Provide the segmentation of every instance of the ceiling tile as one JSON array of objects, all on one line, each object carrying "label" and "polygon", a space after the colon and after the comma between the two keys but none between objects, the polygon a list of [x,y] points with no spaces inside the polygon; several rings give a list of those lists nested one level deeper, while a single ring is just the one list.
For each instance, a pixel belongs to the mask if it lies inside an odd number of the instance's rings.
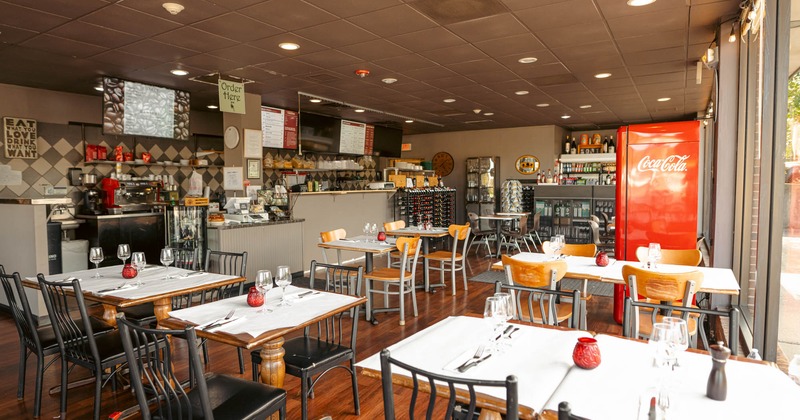
[{"label": "ceiling tile", "polygon": [[196,51],[211,51],[232,46],[238,43],[233,40],[189,26],[184,26],[177,29],[152,37],[156,40],[188,49]]},{"label": "ceiling tile", "polygon": [[111,64],[117,66],[128,68],[132,70],[137,70],[155,66],[161,63],[161,61],[144,57],[138,55],[130,54],[116,49],[114,50],[109,50],[92,57],[91,59],[98,62]]},{"label": "ceiling tile", "polygon": [[660,0],[645,6],[628,6],[625,1],[613,0],[595,0],[601,12],[606,19],[610,19],[619,17],[644,14],[679,8],[688,8],[687,5],[691,2],[693,8],[697,2],[696,0]]},{"label": "ceiling tile", "polygon": [[270,62],[282,58],[277,54],[272,53],[248,45],[240,44],[211,52],[209,55],[227,59],[242,65],[251,65]]},{"label": "ceiling tile", "polygon": [[525,71],[515,70],[515,74],[517,74],[528,80],[534,80],[538,78],[553,76],[570,74],[569,70],[559,62],[558,62],[536,66],[524,67]]},{"label": "ceiling tile", "polygon": [[258,21],[237,13],[230,13],[221,15],[193,24],[194,27],[216,34],[225,34],[225,37],[241,42],[245,42],[263,38],[278,34],[281,30],[273,26]]},{"label": "ceiling tile", "polygon": [[434,22],[408,5],[400,5],[348,18],[349,21],[371,32],[383,37],[389,37],[431,28],[437,26]]},{"label": "ceiling tile", "polygon": [[434,66],[430,67],[404,71],[402,74],[406,77],[419,81],[428,81],[459,76],[459,74],[448,68],[441,66]]},{"label": "ceiling tile", "polygon": [[611,40],[611,38],[604,26],[600,25],[586,26],[582,24],[577,25],[561,26],[541,30],[533,29],[536,36],[549,48],[554,49],[562,47],[583,45],[588,39],[594,42],[599,42]]},{"label": "ceiling tile", "polygon": [[334,48],[364,42],[378,38],[377,36],[347,21],[339,20],[296,31],[294,32],[301,36],[306,37],[319,43]]},{"label": "ceiling tile", "polygon": [[20,43],[25,40],[37,35],[37,32],[31,30],[4,25],[0,25],[0,45],[5,44],[16,44]]},{"label": "ceiling tile", "polygon": [[507,12],[507,8],[498,0],[452,0],[448,1],[434,0],[413,0],[409,2],[413,7],[421,12],[440,25],[445,25],[479,19]]},{"label": "ceiling tile", "polygon": [[519,78],[514,74],[506,69],[502,65],[491,59],[481,59],[456,63],[446,66],[457,73],[464,75],[469,76],[481,73],[494,72],[501,72],[505,73],[507,78]]},{"label": "ceiling tile", "polygon": [[367,61],[371,61],[410,54],[408,53],[412,52],[389,41],[382,39],[377,39],[361,43],[340,47],[339,50],[351,55]]},{"label": "ceiling tile", "polygon": [[358,0],[305,0],[305,2],[315,5],[336,15],[342,17],[347,17],[359,15],[402,4],[402,0],[372,0],[368,1]]},{"label": "ceiling tile", "polygon": [[686,42],[686,34],[685,30],[675,30],[659,33],[652,33],[644,35],[622,38],[617,37],[616,42],[623,54],[637,52],[667,48],[684,46]]},{"label": "ceiling tile", "polygon": [[501,57],[514,56],[514,61],[524,57],[536,57],[541,59],[537,54],[545,50],[544,46],[536,37],[528,33],[499,38],[485,41],[474,42],[473,45],[478,48],[491,57]]},{"label": "ceiling tile", "polygon": [[451,32],[441,27],[431,28],[387,38],[391,41],[405,48],[419,52],[460,45],[464,42],[461,38],[455,35]]},{"label": "ceiling tile", "polygon": [[140,38],[133,35],[80,21],[71,21],[49,32],[50,34],[87,43],[93,43],[110,48],[116,48],[139,40]]},{"label": "ceiling tile", "polygon": [[622,55],[627,65],[637,65],[650,64],[683,59],[687,58],[687,53],[685,47],[672,47],[672,48],[644,51]]},{"label": "ceiling tile", "polygon": [[485,54],[471,45],[466,44],[434,50],[422,52],[419,54],[430,59],[431,60],[443,65],[457,63],[461,63],[469,61],[478,60],[486,58]]},{"label": "ceiling tile", "polygon": [[[278,54],[284,57],[295,57],[306,54],[326,50],[328,47],[293,33],[286,32],[280,34],[247,42],[247,44],[263,50]],[[296,43],[301,47],[297,50],[284,50],[278,46],[283,42]]]},{"label": "ceiling tile", "polygon": [[641,14],[608,19],[608,24],[614,37],[619,38],[623,38],[648,34],[662,34],[665,32],[679,30],[685,31],[689,21],[689,12],[688,8],[682,7]]},{"label": "ceiling tile", "polygon": [[50,35],[42,34],[28,40],[19,45],[27,47],[33,48],[79,58],[83,58],[100,53],[108,49],[100,46]]},{"label": "ceiling tile", "polygon": [[152,40],[146,40],[125,46],[120,49],[120,51],[142,56],[163,61],[171,61],[178,60],[182,58],[197,54],[197,52],[191,50],[168,44]]},{"label": "ceiling tile", "polygon": [[[209,72],[220,71],[218,72],[226,73],[246,65],[219,57],[206,54],[198,54],[192,56],[183,58],[176,61],[182,65],[179,67],[189,66]],[[196,74],[189,74],[195,76]]]},{"label": "ceiling tile", "polygon": [[658,74],[675,72],[685,70],[686,68],[686,61],[671,61],[668,62],[653,64],[629,66],[629,69],[631,76],[637,76]]},{"label": "ceiling tile", "polygon": [[76,18],[98,9],[110,5],[106,0],[83,0],[79,1],[71,0],[49,0],[45,1],[39,0],[4,0],[5,3],[9,3],[34,9],[41,11],[70,18]]},{"label": "ceiling tile", "polygon": [[68,18],[48,13],[36,9],[9,4],[3,4],[3,9],[0,15],[0,24],[14,27],[18,27],[39,32],[44,32],[58,26],[68,22]]},{"label": "ceiling tile", "polygon": [[412,70],[416,70],[435,66],[437,64],[428,59],[417,54],[409,54],[402,56],[394,57],[375,61],[375,63],[389,69],[393,69],[401,73]]},{"label": "ceiling tile", "polygon": [[508,37],[515,35],[528,34],[527,28],[523,25],[510,13],[505,13],[474,20],[452,24],[447,26],[452,32],[471,43]]},{"label": "ceiling tile", "polygon": [[142,37],[152,36],[161,33],[180,27],[178,23],[140,12],[130,8],[116,4],[98,10],[79,19],[81,21]]},{"label": "ceiling tile", "polygon": [[345,65],[358,63],[362,61],[360,59],[336,50],[326,50],[297,57],[296,60],[301,62],[325,68],[337,67]]},{"label": "ceiling tile", "polygon": [[657,83],[679,81],[685,81],[685,71],[681,71],[679,72],[667,73],[652,75],[637,76],[633,78],[637,85],[643,85],[653,83]]},{"label": "ceiling tile", "polygon": [[[211,17],[226,13],[227,9],[216,4],[212,1],[204,0],[180,0],[180,4],[185,6],[184,11],[174,16],[162,7],[163,1],[129,1],[124,3],[125,7],[138,10],[145,13],[175,22],[186,25],[211,18]],[[219,2],[224,5],[227,2]],[[60,0],[67,1],[73,2],[70,0]]]},{"label": "ceiling tile", "polygon": [[270,73],[283,76],[293,75],[298,76],[319,71],[323,68],[293,59],[286,58],[257,66]]},{"label": "ceiling tile", "polygon": [[281,0],[273,0],[257,4],[240,10],[240,13],[252,18],[279,28],[290,31],[296,30],[336,20],[338,17],[306,2],[298,1],[292,2],[291,7],[287,7],[286,2]]},{"label": "ceiling tile", "polygon": [[584,27],[602,25],[602,19],[595,6],[593,0],[568,0],[539,7],[530,8],[516,12],[516,14],[521,21],[530,28],[535,31],[562,26],[567,22],[580,22]]}]

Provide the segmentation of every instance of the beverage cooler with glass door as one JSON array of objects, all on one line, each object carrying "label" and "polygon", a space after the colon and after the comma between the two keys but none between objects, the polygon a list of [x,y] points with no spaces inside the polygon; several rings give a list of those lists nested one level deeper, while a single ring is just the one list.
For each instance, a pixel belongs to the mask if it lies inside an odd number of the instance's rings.
[{"label": "beverage cooler with glass door", "polygon": [[[466,159],[466,173],[467,177],[466,200],[466,212],[473,212],[480,216],[484,215],[493,214],[497,211],[497,205],[496,194],[500,189],[499,169],[500,161],[499,157],[475,157]],[[480,220],[481,229],[490,229],[488,221]]]},{"label": "beverage cooler with glass door", "polygon": [[165,210],[166,238],[165,243],[174,250],[175,260],[174,265],[196,270],[204,267],[207,247],[207,237],[206,233],[208,210],[207,206],[184,206],[167,206]]}]

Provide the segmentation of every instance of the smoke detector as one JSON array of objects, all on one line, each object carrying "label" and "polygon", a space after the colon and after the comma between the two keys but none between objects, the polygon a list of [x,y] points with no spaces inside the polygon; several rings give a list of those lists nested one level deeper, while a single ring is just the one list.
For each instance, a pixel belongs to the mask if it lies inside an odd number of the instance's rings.
[{"label": "smoke detector", "polygon": [[164,3],[163,2],[162,7],[172,15],[176,15],[180,13],[180,12],[184,10],[184,6],[180,4],[168,2],[169,3]]},{"label": "smoke detector", "polygon": [[480,114],[481,113],[481,109],[475,109],[472,111],[476,114]]}]

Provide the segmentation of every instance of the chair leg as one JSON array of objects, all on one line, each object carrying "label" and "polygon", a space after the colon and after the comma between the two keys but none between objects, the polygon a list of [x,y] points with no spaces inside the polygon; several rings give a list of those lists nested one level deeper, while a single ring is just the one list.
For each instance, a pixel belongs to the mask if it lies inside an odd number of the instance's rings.
[{"label": "chair leg", "polygon": [[[19,366],[18,384],[17,399],[20,400],[24,398],[24,392],[26,371],[27,349],[22,341],[20,341]],[[41,369],[38,370],[41,372]],[[41,360],[38,361],[41,362]]]},{"label": "chair leg", "polygon": [[207,366],[209,362],[209,358],[207,348],[207,344],[205,340],[203,340],[201,344],[202,351],[203,355],[204,365]]},{"label": "chair leg", "polygon": [[99,420],[100,418],[101,399],[102,381],[102,371],[98,371],[100,372],[95,372],[96,377],[95,384],[95,395],[93,417],[94,420]]},{"label": "chair leg", "polygon": [[44,362],[41,357],[37,357],[37,362],[36,383],[34,405],[34,417],[39,419],[41,408],[42,387],[44,368]]},{"label": "chair leg", "polygon": [[412,304],[414,317],[418,317],[416,294],[415,290],[413,287],[413,280],[412,283],[412,287],[410,292],[412,300]]},{"label": "chair leg", "polygon": [[464,286],[465,293],[468,290],[467,283],[466,269],[466,265],[465,263],[467,262],[466,257],[462,260],[461,265]]},{"label": "chair leg", "polygon": [[452,295],[455,296],[456,292],[456,271],[455,260],[451,265],[450,269],[451,277],[452,291]]},{"label": "chair leg", "polygon": [[372,313],[371,309],[372,303],[372,291],[371,293],[372,281],[369,279],[365,279],[365,294],[366,298],[365,317],[367,321],[372,321]]},{"label": "chair leg", "polygon": [[[400,318],[399,325],[404,326],[405,322],[404,317],[405,313],[404,309],[405,281],[401,280],[399,283],[399,310]],[[388,299],[388,294],[384,296]],[[385,306],[388,307],[388,304]]]},{"label": "chair leg", "polygon": [[252,378],[254,382],[259,382],[259,369],[260,365],[258,362],[257,364],[255,360],[252,360]]},{"label": "chair leg", "polygon": [[430,292],[430,275],[429,270],[430,266],[430,262],[428,258],[424,258],[423,260],[424,278],[424,288],[425,292]]},{"label": "chair leg", "polygon": [[354,405],[355,414],[360,416],[360,403],[359,399],[357,381],[355,365],[355,357],[354,353],[350,360],[350,366],[352,386]]},{"label": "chair leg", "polygon": [[307,420],[308,416],[307,403],[309,386],[308,385],[308,379],[306,376],[305,371],[301,376],[301,406],[302,420]]},{"label": "chair leg", "polygon": [[237,347],[237,349],[239,365],[240,374],[244,374],[245,370],[243,356],[243,352],[241,347]]},{"label": "chair leg", "polygon": [[67,395],[68,391],[68,374],[69,370],[67,361],[62,356],[61,379],[61,389],[60,408],[61,418],[65,419],[66,417]]},{"label": "chair leg", "polygon": [[[384,295],[383,293],[384,299],[384,307],[387,308],[389,307],[389,299],[388,288],[388,284],[387,282],[383,282],[383,287]],[[403,268],[401,266],[401,272]]]}]

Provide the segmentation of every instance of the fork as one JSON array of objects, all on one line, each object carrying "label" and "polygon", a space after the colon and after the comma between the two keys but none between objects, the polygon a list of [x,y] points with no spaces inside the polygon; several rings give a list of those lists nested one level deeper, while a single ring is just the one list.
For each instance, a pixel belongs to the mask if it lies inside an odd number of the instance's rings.
[{"label": "fork", "polygon": [[462,369],[471,363],[478,360],[482,357],[485,350],[485,345],[481,344],[477,349],[475,353],[472,357],[472,358],[468,360],[458,367],[455,369],[460,371]]},{"label": "fork", "polygon": [[658,406],[659,410],[663,413],[667,412],[670,406],[670,401],[668,392],[662,387],[658,394]]},{"label": "fork", "polygon": [[232,318],[235,312],[235,309],[232,309],[223,319],[219,319],[201,328],[203,330],[207,330],[211,328],[213,328],[220,325],[231,318]]}]

